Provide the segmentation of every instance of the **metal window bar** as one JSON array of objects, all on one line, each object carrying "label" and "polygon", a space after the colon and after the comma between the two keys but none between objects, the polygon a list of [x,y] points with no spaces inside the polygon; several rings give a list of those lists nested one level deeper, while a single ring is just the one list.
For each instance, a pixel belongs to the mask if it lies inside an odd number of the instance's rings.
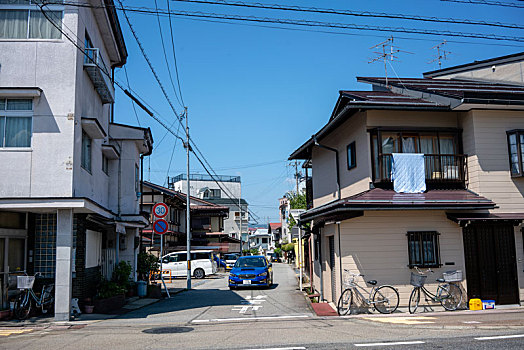
[{"label": "metal window bar", "polygon": [[408,241],[408,245],[409,267],[411,268],[415,266],[420,267],[440,267],[439,233],[434,231],[422,231],[418,232],[407,232]]}]

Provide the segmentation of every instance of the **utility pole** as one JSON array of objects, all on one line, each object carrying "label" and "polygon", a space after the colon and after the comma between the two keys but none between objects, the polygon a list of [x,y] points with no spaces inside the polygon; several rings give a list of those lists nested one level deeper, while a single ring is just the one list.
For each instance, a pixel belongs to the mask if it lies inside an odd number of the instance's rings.
[{"label": "utility pole", "polygon": [[187,179],[186,207],[186,227],[187,249],[187,285],[186,289],[189,290],[191,289],[191,237],[190,214],[190,147],[189,138],[188,117],[188,113],[186,106],[184,112],[185,116],[186,128],[186,143],[185,147],[187,152],[187,169],[186,173]]},{"label": "utility pole", "polygon": [[239,204],[240,219],[239,228],[239,237],[241,244],[241,251],[242,249],[243,242],[242,233],[242,214],[241,197],[241,181],[240,183],[240,187]]},{"label": "utility pole", "polygon": [[297,197],[299,194],[299,179],[298,166],[297,160],[295,160],[295,170],[296,186],[296,191]]},{"label": "utility pole", "polygon": [[447,56],[452,53],[443,49],[443,46],[447,44],[446,40],[443,41],[443,42],[431,48],[437,50],[437,56],[432,60],[427,63],[430,64],[434,62],[438,62],[439,68],[440,70],[442,67],[442,60],[448,60]]}]

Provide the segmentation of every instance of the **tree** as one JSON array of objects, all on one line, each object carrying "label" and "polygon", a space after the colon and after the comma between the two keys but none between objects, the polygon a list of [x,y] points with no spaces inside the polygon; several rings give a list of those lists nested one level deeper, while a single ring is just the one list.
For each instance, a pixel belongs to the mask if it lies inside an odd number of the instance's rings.
[{"label": "tree", "polygon": [[286,193],[285,197],[289,199],[290,209],[307,209],[306,195],[305,190],[302,190],[302,191],[298,193],[294,191],[290,191]]}]

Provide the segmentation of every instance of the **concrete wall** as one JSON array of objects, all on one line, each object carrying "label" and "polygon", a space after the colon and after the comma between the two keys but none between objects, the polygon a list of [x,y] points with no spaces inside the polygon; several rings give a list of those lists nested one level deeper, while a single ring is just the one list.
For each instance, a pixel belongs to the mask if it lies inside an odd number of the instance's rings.
[{"label": "concrete wall", "polygon": [[[78,59],[77,49],[64,38],[60,40],[10,40],[4,39],[0,41],[0,87],[40,87],[43,91],[40,97],[34,99],[33,133],[30,149],[13,149],[5,148],[0,150],[0,162],[7,165],[0,168],[0,176],[3,180],[0,185],[0,196],[7,197],[67,197],[72,196],[73,131],[75,120],[68,119],[68,113],[75,113],[76,63]],[[64,27],[75,29],[79,23],[75,11],[66,10],[64,16]]]},{"label": "concrete wall", "polygon": [[[202,198],[202,195],[198,193],[199,190],[204,188],[215,189],[221,189],[221,198],[229,198],[219,186],[213,181],[202,181],[190,180],[190,189],[191,187],[190,195],[195,197]],[[239,198],[241,194],[241,182],[220,182],[221,187],[226,189],[229,194],[232,198]],[[183,193],[187,193],[187,180],[183,180],[174,183],[174,189]]]}]

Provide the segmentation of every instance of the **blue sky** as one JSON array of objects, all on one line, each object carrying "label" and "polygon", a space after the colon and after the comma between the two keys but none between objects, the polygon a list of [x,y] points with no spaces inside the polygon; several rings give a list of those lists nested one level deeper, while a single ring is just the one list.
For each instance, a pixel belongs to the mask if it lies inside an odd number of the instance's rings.
[{"label": "blue sky", "polygon": [[[242,195],[250,204],[250,209],[260,217],[260,223],[278,221],[278,198],[294,187],[293,169],[286,160],[291,153],[327,122],[340,91],[344,89],[369,90],[369,85],[356,83],[355,76],[384,76],[384,63],[368,64],[369,60],[375,56],[371,47],[393,35],[395,47],[411,53],[401,53],[388,69],[389,76],[421,77],[422,72],[437,69],[437,63],[428,64],[436,54],[432,47],[447,39],[445,49],[451,52],[443,67],[524,51],[524,43],[369,31],[332,30],[345,34],[321,33],[330,29],[283,26],[294,30],[277,29],[257,26],[219,23],[174,17],[172,22],[183,98],[189,112],[190,135],[218,174],[242,176]],[[257,0],[257,2],[353,10],[468,19],[524,25],[524,9],[456,3],[436,0],[374,1],[341,1]],[[519,36],[523,36],[523,30],[440,23],[286,12],[170,2],[171,9],[264,17],[286,18],[369,25]],[[185,172],[185,153],[179,141],[175,141],[160,125],[137,107],[138,122],[129,99],[118,91],[115,112],[117,122],[151,127],[156,145],[151,158],[145,161],[145,178],[162,185],[167,177]],[[131,88],[152,107],[167,124],[174,123],[174,116],[145,62],[121,12],[119,16],[129,54],[127,68]],[[128,13],[135,30],[172,100],[176,102],[168,76],[156,16]],[[161,20],[169,64],[173,65],[167,18]],[[154,8],[154,1],[125,0],[124,5]],[[196,173],[205,173],[192,156],[191,169]],[[121,69],[115,74],[118,81],[126,83],[125,71]],[[167,0],[157,0],[159,7],[165,9]],[[174,102],[177,111],[182,111],[181,106]]]}]

